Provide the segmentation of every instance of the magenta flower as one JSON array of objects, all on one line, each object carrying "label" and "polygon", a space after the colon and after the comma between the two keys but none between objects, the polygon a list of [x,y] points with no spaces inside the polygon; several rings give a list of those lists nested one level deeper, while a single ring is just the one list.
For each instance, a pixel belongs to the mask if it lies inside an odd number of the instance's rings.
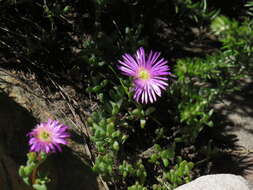
[{"label": "magenta flower", "polygon": [[49,119],[48,120],[47,122],[43,122],[35,126],[35,127],[28,135],[30,138],[29,143],[30,147],[30,151],[35,152],[46,152],[44,153],[56,152],[56,150],[61,151],[62,151],[60,145],[61,144],[67,145],[67,138],[71,136],[68,132],[69,127],[65,125],[59,123],[58,121]]},{"label": "magenta flower", "polygon": [[170,68],[167,64],[167,61],[162,58],[159,59],[160,53],[151,51],[149,54],[145,54],[145,50],[141,47],[137,50],[136,55],[132,56],[128,54],[123,54],[123,61],[119,60],[119,68],[123,73],[125,75],[133,77],[134,89],[134,98],[137,102],[146,103],[150,102],[152,103],[157,100],[157,96],[161,96],[162,90],[165,90],[168,85],[167,81],[168,79],[167,75],[172,74],[169,72]]}]

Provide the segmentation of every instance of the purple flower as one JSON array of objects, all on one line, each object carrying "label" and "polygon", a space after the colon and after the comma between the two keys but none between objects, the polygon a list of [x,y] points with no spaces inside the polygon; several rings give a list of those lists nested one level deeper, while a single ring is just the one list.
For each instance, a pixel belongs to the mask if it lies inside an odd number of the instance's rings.
[{"label": "purple flower", "polygon": [[59,123],[58,121],[49,119],[48,120],[47,122],[43,122],[35,126],[35,127],[28,135],[30,138],[29,143],[30,147],[30,151],[35,152],[46,152],[44,153],[56,152],[56,150],[61,151],[62,151],[60,145],[61,144],[67,145],[67,138],[71,136],[68,132],[69,127],[65,125]]},{"label": "purple flower", "polygon": [[119,68],[123,73],[125,75],[133,77],[134,89],[134,98],[137,102],[146,103],[150,102],[152,103],[157,100],[157,96],[161,96],[162,90],[165,90],[168,85],[167,81],[168,77],[165,76],[172,74],[169,72],[170,68],[167,64],[167,61],[163,58],[159,58],[160,54],[159,52],[152,52],[151,50],[149,54],[145,54],[145,50],[141,47],[137,50],[136,55],[132,56],[128,54],[123,54],[123,61],[119,60]]}]

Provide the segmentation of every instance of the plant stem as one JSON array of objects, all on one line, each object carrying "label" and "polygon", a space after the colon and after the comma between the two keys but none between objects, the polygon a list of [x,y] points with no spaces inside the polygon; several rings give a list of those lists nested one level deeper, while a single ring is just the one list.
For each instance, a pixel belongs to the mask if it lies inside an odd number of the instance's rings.
[{"label": "plant stem", "polygon": [[[42,159],[40,155],[38,155],[38,159],[37,157],[38,162],[32,173],[31,178],[32,186],[35,184],[36,180],[37,173],[39,165],[42,163],[43,163],[44,160]],[[31,189],[36,190],[34,188]]]},{"label": "plant stem", "polygon": [[[37,171],[39,164],[34,168],[34,169],[32,173],[31,180],[32,182],[32,186],[35,184]],[[34,188],[31,189],[36,190]]]}]

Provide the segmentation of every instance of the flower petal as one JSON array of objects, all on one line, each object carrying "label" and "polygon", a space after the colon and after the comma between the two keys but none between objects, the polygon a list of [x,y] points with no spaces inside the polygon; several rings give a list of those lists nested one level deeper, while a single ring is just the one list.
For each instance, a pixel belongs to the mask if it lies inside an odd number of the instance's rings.
[{"label": "flower petal", "polygon": [[136,52],[134,56],[127,54],[122,55],[123,61],[118,60],[119,64],[118,69],[121,70],[124,75],[130,76],[134,78],[133,82],[134,86],[134,94],[133,98],[138,102],[144,103],[146,104],[150,102],[151,104],[157,100],[157,97],[162,95],[162,90],[166,90],[168,77],[165,76],[172,74],[169,72],[170,68],[168,65],[168,61],[163,58],[159,58],[160,56],[160,52],[156,52],[150,51],[149,54],[145,54],[145,51],[143,47],[140,47]]}]

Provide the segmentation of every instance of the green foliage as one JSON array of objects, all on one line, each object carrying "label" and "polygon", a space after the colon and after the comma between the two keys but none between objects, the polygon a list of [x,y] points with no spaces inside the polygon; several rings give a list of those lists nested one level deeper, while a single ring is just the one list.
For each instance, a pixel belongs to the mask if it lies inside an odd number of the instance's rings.
[{"label": "green foliage", "polygon": [[[139,190],[151,189],[156,190],[168,190],[190,181],[194,164],[191,159],[181,153],[182,149],[191,145],[195,145],[197,137],[205,127],[214,127],[218,124],[213,122],[213,104],[217,102],[226,94],[238,89],[236,82],[252,71],[252,51],[253,43],[252,21],[248,18],[244,18],[239,22],[224,16],[218,16],[220,10],[209,6],[213,2],[207,0],[195,1],[191,0],[155,1],[128,0],[62,1],[50,1],[38,0],[24,3],[11,1],[1,4],[0,19],[0,37],[0,51],[5,53],[5,58],[1,60],[14,60],[14,67],[26,72],[33,72],[43,85],[51,86],[49,82],[55,80],[63,85],[71,85],[80,93],[80,97],[89,97],[89,101],[96,109],[89,108],[90,113],[87,123],[91,132],[91,141],[92,153],[95,157],[93,170],[118,189]],[[133,53],[140,46],[147,48],[161,51],[164,57],[169,61],[172,68],[172,74],[167,91],[159,101],[151,105],[140,105],[133,100],[132,81],[126,77],[122,76],[117,69],[117,61],[123,53]],[[197,40],[207,37],[192,35],[190,31],[194,28],[206,29],[209,23],[212,35],[216,37],[221,47],[211,54],[200,57],[185,57],[184,45],[189,45],[191,37]],[[20,167],[19,174],[27,184],[31,184],[30,176],[40,163],[35,155],[29,154],[27,165]],[[48,181],[46,177],[38,176],[33,188],[40,190],[44,190]],[[213,153],[209,144],[205,155],[209,158]],[[253,2],[249,1],[246,5],[250,14]],[[83,107],[81,103],[74,108]],[[7,65],[12,68],[11,61]],[[181,37],[186,40],[181,41]]]},{"label": "green foliage", "polygon": [[176,188],[176,187],[185,183],[189,183],[191,180],[190,173],[194,165],[192,162],[188,162],[184,160],[183,160],[179,157],[178,156],[177,164],[171,169],[167,172],[164,173],[163,178],[164,179],[168,180],[170,182],[169,184],[170,188]]},{"label": "green foliage", "polygon": [[19,172],[19,175],[27,185],[31,185],[35,190],[47,190],[47,187],[46,184],[51,181],[50,180],[47,176],[39,175],[38,174],[38,167],[46,160],[47,156],[45,153],[42,153],[38,154],[34,152],[29,152],[27,155],[27,162],[25,166],[21,165],[18,172]]},{"label": "green foliage", "polygon": [[147,188],[146,187],[142,187],[144,186],[142,185],[137,182],[135,184],[129,187],[128,186],[128,190],[147,190]]},{"label": "green foliage", "polygon": [[[231,20],[223,16],[220,16],[215,19],[211,26],[211,27],[215,34],[219,35],[219,38],[223,44],[223,48],[225,51],[224,53],[230,54],[235,56],[236,61],[240,62],[238,63],[240,64],[236,67],[239,67],[239,72],[243,72],[245,69],[246,64],[248,60],[248,59],[252,57],[251,53],[252,53],[253,49],[252,48],[252,37],[253,39],[252,30],[252,21],[247,19],[244,22],[240,23],[234,20]],[[246,63],[241,63],[241,61],[246,62]]]},{"label": "green foliage", "polygon": [[[131,80],[126,80],[118,76],[117,72],[109,65],[109,70],[116,80],[107,82],[105,87],[102,85],[104,76],[95,82],[95,86],[88,87],[87,92],[95,94],[100,103],[98,111],[93,113],[88,121],[91,128],[92,134],[91,138],[95,145],[98,152],[96,161],[94,166],[94,170],[103,175],[109,180],[113,178],[114,183],[119,184],[128,184],[123,188],[134,189],[147,189],[151,188],[155,190],[173,189],[182,184],[189,182],[191,179],[191,171],[195,164],[183,158],[177,150],[180,147],[194,144],[201,131],[206,127],[211,127],[215,126],[213,119],[214,108],[211,106],[226,94],[238,89],[236,82],[246,75],[250,68],[249,65],[252,54],[252,39],[251,24],[248,20],[240,24],[223,16],[215,18],[217,13],[210,13],[213,17],[204,13],[206,12],[204,1],[195,5],[187,5],[189,9],[197,10],[196,6],[203,9],[201,14],[197,17],[212,20],[211,28],[213,32],[219,39],[222,44],[222,48],[214,53],[203,58],[188,58],[178,59],[173,71],[176,79],[170,86],[166,95],[168,102],[175,102],[170,107],[162,108],[171,114],[166,122],[169,122],[177,126],[176,132],[161,119],[156,113],[158,105],[148,105],[142,106],[132,101]],[[146,141],[139,146],[136,136],[139,136]],[[146,180],[148,178],[158,182],[154,184]],[[211,155],[209,150],[206,154],[202,151],[209,159]],[[145,138],[148,133],[149,140]],[[110,87],[111,91],[105,90]],[[91,90],[95,87],[97,91]],[[176,135],[171,135],[174,131]],[[146,169],[153,168],[152,171]]]},{"label": "green foliage", "polygon": [[189,17],[197,23],[202,22],[213,20],[219,13],[219,10],[208,10],[208,6],[207,5],[208,1],[206,0],[197,1],[195,2],[191,0],[176,0],[175,3],[175,10],[177,14],[188,14]]},{"label": "green foliage", "polygon": [[[109,92],[102,88],[95,92],[91,90],[94,87],[89,87],[88,92],[97,94],[100,104],[100,108],[89,117],[88,121],[92,134],[91,139],[96,147],[97,155],[93,169],[97,172],[101,174],[108,180],[108,177],[112,178],[118,182],[131,180],[133,181],[133,185],[128,186],[128,189],[145,189],[152,186],[146,179],[149,174],[146,168],[147,166],[152,167],[162,168],[163,173],[152,173],[151,176],[156,179],[162,179],[167,186],[175,187],[185,182],[189,179],[189,171],[193,168],[188,166],[188,173],[184,172],[185,162],[178,162],[179,165],[174,165],[176,161],[176,142],[169,146],[162,147],[158,144],[154,144],[154,146],[139,154],[136,150],[132,150],[133,152],[132,157],[128,157],[124,149],[127,150],[129,145],[135,142],[129,142],[129,137],[138,135],[136,131],[141,130],[140,132],[144,134],[149,130],[151,123],[160,124],[158,120],[154,119],[153,115],[156,111],[156,107],[152,106],[142,106],[133,102],[132,97],[130,82],[118,78],[120,85],[116,86],[114,85]],[[155,135],[147,142],[155,142],[161,138],[167,138],[164,134],[163,127],[159,130],[155,130]],[[174,178],[179,178],[176,182]],[[160,185],[154,188],[159,188],[161,184]],[[107,85],[111,85],[110,81]]]},{"label": "green foliage", "polygon": [[178,157],[174,166],[170,170],[166,171],[164,171],[163,176],[160,176],[156,178],[159,183],[160,184],[153,184],[152,189],[155,190],[173,189],[180,185],[184,184],[185,183],[189,183],[191,180],[191,171],[194,166],[195,165],[191,162],[188,162],[184,160],[183,161],[181,157]]},{"label": "green foliage", "polygon": [[155,144],[154,147],[154,151],[150,157],[149,160],[149,162],[154,163],[157,165],[161,165],[160,164],[159,160],[161,160],[164,166],[164,167],[168,167],[169,165],[169,161],[173,161],[173,160],[175,157],[175,144],[169,148],[163,149],[159,146],[161,145]]},{"label": "green foliage", "polygon": [[[216,99],[219,94],[224,92],[230,80],[226,80],[225,75],[222,71],[225,71],[230,68],[230,65],[223,60],[222,61],[223,56],[216,56],[209,56],[204,59],[197,58],[193,59],[184,59],[178,60],[177,64],[175,68],[175,73],[178,77],[178,81],[173,85],[171,92],[172,96],[179,97],[180,101],[178,105],[178,111],[180,115],[180,123],[187,125],[182,129],[181,133],[183,133],[183,139],[188,141],[193,142],[205,125],[212,127],[213,123],[211,119],[213,113],[213,109],[210,106]],[[219,88],[216,87],[219,85]]]},{"label": "green foliage", "polygon": [[102,175],[111,174],[112,174],[113,170],[113,155],[107,154],[103,156],[98,156],[96,159],[95,165],[94,165],[93,169],[94,171],[102,174]]},{"label": "green foliage", "polygon": [[253,16],[253,1],[248,1],[245,5],[245,6],[247,9],[247,11],[246,11],[248,15]]},{"label": "green foliage", "polygon": [[175,75],[179,78],[173,85],[170,92],[173,97],[178,97],[177,102],[181,102],[178,105],[178,112],[180,116],[179,121],[186,127],[182,127],[181,133],[182,137],[177,138],[178,141],[194,142],[201,130],[206,126],[212,127],[213,125],[212,118],[213,110],[211,106],[213,103],[226,94],[238,89],[236,82],[249,74],[252,68],[251,64],[253,48],[252,47],[252,25],[251,21],[246,21],[240,24],[236,21],[232,21],[224,16],[217,17],[212,23],[211,27],[213,31],[219,38],[223,44],[222,50],[215,53],[204,58],[191,58],[181,59],[177,61],[177,65],[175,67]]},{"label": "green foliage", "polygon": [[50,180],[46,177],[44,178],[40,178],[35,180],[35,183],[31,186],[36,190],[47,190],[46,182],[47,184]]}]

